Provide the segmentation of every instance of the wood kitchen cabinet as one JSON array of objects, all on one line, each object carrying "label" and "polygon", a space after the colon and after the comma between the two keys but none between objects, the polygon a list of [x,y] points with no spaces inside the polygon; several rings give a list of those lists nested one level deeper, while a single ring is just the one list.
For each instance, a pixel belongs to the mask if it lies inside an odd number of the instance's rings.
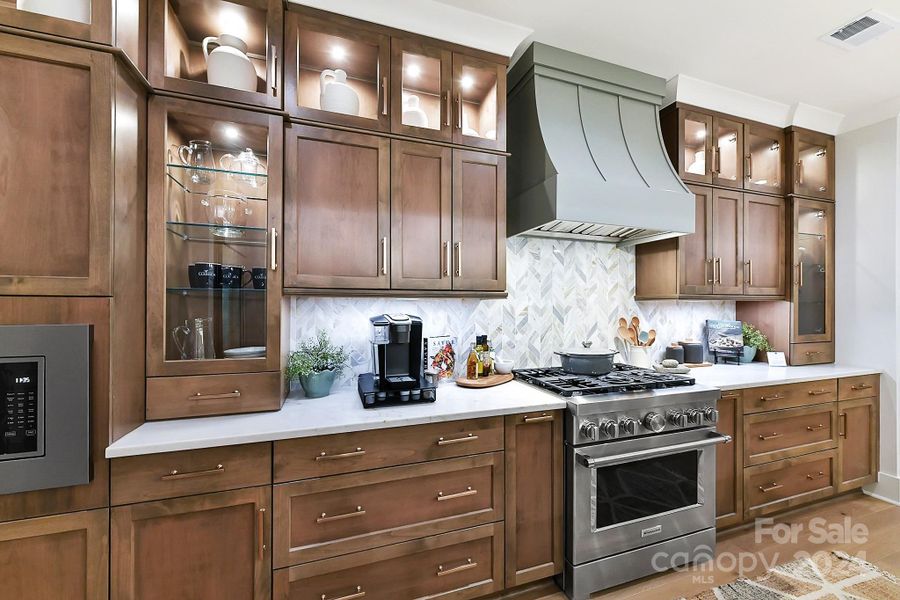
[{"label": "wood kitchen cabinet", "polygon": [[506,497],[506,587],[510,588],[556,575],[563,570],[563,464],[562,411],[550,411],[508,416],[505,423]]},{"label": "wood kitchen cabinet", "polygon": [[242,600],[250,599],[261,600],[271,597],[271,487],[255,487],[231,491],[130,505],[113,508],[111,518],[111,571],[110,586],[112,598],[169,599],[204,600],[210,598]]},{"label": "wood kitchen cabinet", "polygon": [[789,127],[787,131],[790,148],[790,165],[791,184],[788,192],[794,195],[829,200],[835,200],[835,137],[797,127]]},{"label": "wood kitchen cabinet", "polygon": [[783,198],[745,193],[743,201],[743,226],[744,294],[750,296],[783,296],[785,292],[785,202]]},{"label": "wood kitchen cabinet", "polygon": [[838,401],[838,442],[840,461],[838,467],[837,487],[839,492],[849,491],[878,480],[879,427],[878,396]]},{"label": "wood kitchen cabinet", "polygon": [[4,598],[93,600],[109,597],[109,510],[98,510],[50,516],[0,524],[0,577]]},{"label": "wood kitchen cabinet", "polygon": [[739,295],[743,293],[743,240],[744,234],[743,211],[743,194],[719,189],[715,189],[713,193],[712,212],[712,236],[713,295]]},{"label": "wood kitchen cabinet", "polygon": [[[210,98],[261,107],[280,109],[282,105],[282,61],[283,7],[281,0],[145,0],[148,5],[148,79],[154,88],[205,98]],[[222,33],[232,36],[230,47],[244,54],[248,61],[238,61],[234,52],[225,74],[214,73],[211,80],[207,65],[217,59],[212,55],[219,46],[217,39]],[[245,72],[244,81],[238,81]]]},{"label": "wood kitchen cabinet", "polygon": [[505,134],[506,112],[506,65],[495,61],[486,60],[455,51],[453,57],[453,75],[451,92],[456,106],[453,141],[458,144],[502,151],[506,146]]},{"label": "wood kitchen cabinet", "polygon": [[744,128],[744,148],[745,176],[744,189],[759,192],[780,195],[784,193],[785,185],[785,162],[786,152],[784,131],[778,128],[754,122],[746,122]]},{"label": "wood kitchen cabinet", "polygon": [[743,463],[743,427],[742,394],[741,390],[724,391],[717,405],[719,416],[716,428],[719,433],[732,436],[732,442],[718,447],[716,451],[717,468],[716,473],[716,527],[723,528],[740,523],[743,517],[743,481],[742,477]]},{"label": "wood kitchen cabinet", "polygon": [[712,144],[712,157],[711,172],[713,185],[734,188],[744,188],[744,124],[740,121],[718,115],[714,115],[712,123],[712,130],[714,137]]},{"label": "wood kitchen cabinet", "polygon": [[391,94],[391,132],[438,141],[449,142],[453,140],[454,99],[452,85],[453,53],[447,46],[417,37],[394,37],[391,41],[391,77],[401,92]]}]

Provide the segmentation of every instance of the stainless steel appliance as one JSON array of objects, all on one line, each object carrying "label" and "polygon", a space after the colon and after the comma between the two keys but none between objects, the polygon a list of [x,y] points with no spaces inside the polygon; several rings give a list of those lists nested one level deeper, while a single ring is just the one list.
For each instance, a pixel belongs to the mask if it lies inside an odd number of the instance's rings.
[{"label": "stainless steel appliance", "polygon": [[716,432],[718,390],[697,384],[691,378],[618,364],[613,372],[599,377],[566,374],[562,369],[527,369],[515,371],[517,378],[568,398],[568,413],[565,424],[566,500],[566,560],[561,584],[571,600],[585,600],[592,593],[676,566],[711,557],[715,549],[715,446],[731,439]]},{"label": "stainless steel appliance", "polygon": [[402,314],[386,314],[370,317],[373,372],[360,375],[358,379],[358,389],[364,408],[380,406],[424,402],[432,402],[437,398],[435,385],[426,381],[423,370],[423,345],[422,322],[418,316]]},{"label": "stainless steel appliance", "polygon": [[0,326],[0,448],[0,494],[85,484],[90,481],[90,439],[89,435],[90,397],[90,349],[91,329],[90,325],[35,325],[31,326]]}]

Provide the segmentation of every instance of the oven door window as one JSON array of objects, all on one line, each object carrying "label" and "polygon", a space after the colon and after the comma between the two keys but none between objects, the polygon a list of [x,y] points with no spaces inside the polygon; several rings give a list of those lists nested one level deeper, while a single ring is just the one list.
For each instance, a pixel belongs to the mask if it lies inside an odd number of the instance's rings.
[{"label": "oven door window", "polygon": [[699,451],[695,450],[595,469],[596,530],[698,505],[699,497]]}]

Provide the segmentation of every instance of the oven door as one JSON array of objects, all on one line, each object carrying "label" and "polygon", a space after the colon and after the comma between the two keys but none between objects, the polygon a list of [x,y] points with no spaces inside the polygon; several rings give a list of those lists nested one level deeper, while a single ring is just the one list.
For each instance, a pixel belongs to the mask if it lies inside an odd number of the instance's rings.
[{"label": "oven door", "polygon": [[567,523],[570,534],[566,547],[568,560],[576,565],[706,529],[715,526],[715,484],[716,470],[715,445],[732,439],[709,428],[705,428],[567,449]]}]

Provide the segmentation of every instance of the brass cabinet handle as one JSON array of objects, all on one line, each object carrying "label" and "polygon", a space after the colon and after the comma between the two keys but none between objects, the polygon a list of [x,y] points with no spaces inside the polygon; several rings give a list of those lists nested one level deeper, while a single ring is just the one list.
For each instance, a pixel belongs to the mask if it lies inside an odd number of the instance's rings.
[{"label": "brass cabinet handle", "polygon": [[[808,395],[813,396],[825,395],[825,394],[829,393],[828,390],[820,389],[818,390],[812,390],[808,391]],[[817,354],[821,354],[821,351],[809,351],[806,355]]]},{"label": "brass cabinet handle", "polygon": [[278,233],[276,228],[272,226],[271,231],[271,236],[272,240],[271,247],[271,255],[270,259],[271,265],[271,270],[276,271],[278,267],[277,260],[277,245]]},{"label": "brass cabinet handle", "polygon": [[388,115],[388,79],[386,75],[382,79],[382,115]]},{"label": "brass cabinet handle", "polygon": [[806,429],[807,431],[812,432],[821,430],[825,428],[825,424],[819,424],[815,427],[811,426],[807,426]]},{"label": "brass cabinet handle", "polygon": [[549,415],[543,412],[540,416],[526,416],[522,419],[524,424],[530,424],[548,422],[553,421],[554,419],[553,415]]},{"label": "brass cabinet handle", "polygon": [[455,242],[456,262],[455,277],[462,277],[462,259],[461,248],[462,242]]},{"label": "brass cabinet handle", "polygon": [[258,555],[259,559],[263,559],[266,548],[265,541],[265,515],[266,509],[261,507],[258,511]]},{"label": "brass cabinet handle", "polygon": [[[822,354],[824,353],[821,351],[806,351],[805,354],[808,358],[809,357]],[[825,391],[821,391],[817,393],[809,392],[809,395],[820,395],[828,392]]]},{"label": "brass cabinet handle", "polygon": [[714,283],[722,284],[721,277],[721,258],[716,257],[714,263]]},{"label": "brass cabinet handle", "polygon": [[439,491],[436,497],[437,501],[444,501],[456,499],[470,496],[478,494],[477,489],[473,489],[471,486],[467,486],[466,490],[461,492],[450,494],[444,495],[442,491]]},{"label": "brass cabinet handle", "polygon": [[380,271],[381,275],[387,275],[387,259],[388,261],[387,252],[387,237],[382,237],[380,244],[381,246],[381,266]]},{"label": "brass cabinet handle", "polygon": [[463,121],[462,106],[461,93],[457,95],[457,129],[462,129]]},{"label": "brass cabinet handle", "polygon": [[277,62],[278,64],[277,47],[274,45],[271,46],[272,54],[271,83],[270,87],[273,94],[277,95]]},{"label": "brass cabinet handle", "polygon": [[354,451],[337,454],[327,454],[327,452],[323,450],[319,455],[315,457],[315,461],[323,461],[357,457],[365,455],[366,451],[359,447]]},{"label": "brass cabinet handle", "polygon": [[799,186],[803,184],[803,161],[798,159],[797,164],[797,178],[796,182]]},{"label": "brass cabinet handle", "polygon": [[798,287],[803,287],[804,284],[803,279],[803,263],[801,260],[798,264]]},{"label": "brass cabinet handle", "polygon": [[746,177],[748,180],[752,180],[752,155],[747,155],[745,159],[745,163]]},{"label": "brass cabinet handle", "polygon": [[444,126],[451,127],[452,111],[451,98],[451,94],[448,90],[445,94],[445,112],[446,110]]},{"label": "brass cabinet handle", "polygon": [[332,516],[328,516],[327,513],[323,512],[320,517],[316,519],[316,523],[320,524],[340,520],[364,516],[366,512],[361,506],[357,506],[355,511],[347,513]]},{"label": "brass cabinet handle", "polygon": [[176,469],[171,470],[168,474],[161,476],[159,480],[168,481],[195,478],[223,473],[225,470],[224,464],[218,464],[213,468],[204,470],[188,472],[180,472]]},{"label": "brass cabinet handle", "polygon": [[478,567],[478,563],[473,561],[471,558],[467,558],[465,563],[459,566],[445,570],[442,564],[438,566],[437,576],[444,576]]},{"label": "brass cabinet handle", "polygon": [[824,471],[820,471],[816,474],[807,474],[806,477],[809,480],[813,480],[820,479],[825,477]]},{"label": "brass cabinet handle", "polygon": [[760,401],[766,402],[767,401],[778,400],[785,399],[783,395],[779,393],[778,393],[768,396],[764,396],[760,397]]},{"label": "brass cabinet handle", "polygon": [[863,383],[864,384],[854,385],[851,386],[851,390],[856,391],[860,391],[872,388],[873,387],[871,384],[867,384]]},{"label": "brass cabinet handle", "polygon": [[759,486],[758,488],[761,492],[766,493],[783,487],[783,485],[775,482],[771,482],[768,486]]},{"label": "brass cabinet handle", "polygon": [[759,434],[758,437],[761,440],[766,441],[768,440],[777,438],[782,437],[783,434],[777,433],[778,432],[774,432],[768,435],[763,434]]},{"label": "brass cabinet handle", "polygon": [[720,149],[718,145],[716,145],[711,147],[712,153],[712,175],[718,177],[720,173]]},{"label": "brass cabinet handle", "polygon": [[477,435],[469,433],[464,437],[460,438],[456,438],[446,439],[444,437],[440,437],[437,441],[437,446],[443,446],[470,442],[475,441],[479,439]]},{"label": "brass cabinet handle", "polygon": [[748,269],[748,277],[747,284],[750,286],[754,285],[753,284],[753,276],[752,259],[748,259],[745,263]]},{"label": "brass cabinet handle", "polygon": [[326,594],[321,594],[321,600],[352,600],[360,598],[365,597],[366,593],[367,592],[363,591],[361,586],[356,586],[356,592],[344,596],[328,599]]},{"label": "brass cabinet handle", "polygon": [[444,241],[444,265],[443,276],[448,277],[451,275],[451,264],[452,260],[451,253],[451,245],[449,241]]},{"label": "brass cabinet handle", "polygon": [[713,264],[713,258],[707,258],[705,268],[705,274],[707,277],[707,283],[711,284],[715,283],[715,272],[713,267],[713,278],[709,278],[708,275],[709,271],[709,267]]},{"label": "brass cabinet handle", "polygon": [[840,419],[839,436],[846,438],[847,436],[847,413],[840,413],[839,418]]},{"label": "brass cabinet handle", "polygon": [[737,399],[739,396],[739,394],[731,393],[726,393],[728,392],[721,394],[721,399]]},{"label": "brass cabinet handle", "polygon": [[231,392],[221,393],[203,394],[198,392],[188,398],[190,400],[200,401],[205,400],[212,400],[236,398],[241,398],[241,393],[238,389]]}]

